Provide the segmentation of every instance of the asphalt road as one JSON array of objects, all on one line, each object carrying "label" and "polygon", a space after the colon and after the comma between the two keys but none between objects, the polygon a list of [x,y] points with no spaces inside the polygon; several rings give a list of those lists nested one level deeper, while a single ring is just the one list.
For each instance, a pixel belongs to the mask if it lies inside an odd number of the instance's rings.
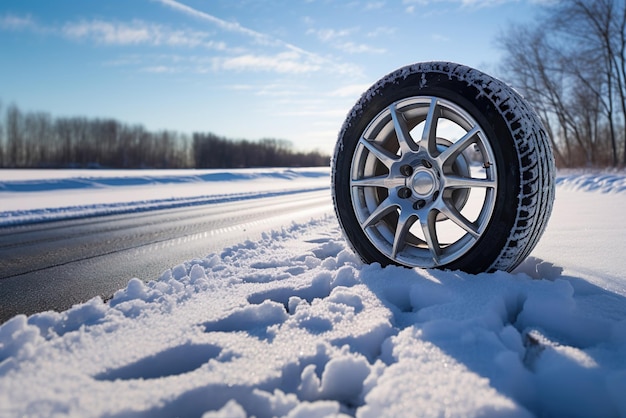
[{"label": "asphalt road", "polygon": [[332,205],[329,190],[310,192],[301,192],[285,195],[209,205],[61,221],[11,227],[0,228],[0,324],[17,314],[29,314],[50,310],[62,311],[98,295],[107,300],[116,291],[125,287],[129,279],[136,277],[146,281],[157,279],[163,271],[194,258],[200,258],[247,239],[258,240],[262,232],[286,226],[295,221],[306,221],[310,218],[332,212]]}]

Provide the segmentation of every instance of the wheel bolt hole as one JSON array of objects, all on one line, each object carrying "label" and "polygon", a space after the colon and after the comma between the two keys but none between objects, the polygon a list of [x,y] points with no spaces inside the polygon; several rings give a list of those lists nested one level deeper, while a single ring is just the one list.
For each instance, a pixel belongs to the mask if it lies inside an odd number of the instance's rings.
[{"label": "wheel bolt hole", "polygon": [[423,159],[421,162],[423,166],[430,169],[431,167],[432,169],[432,163],[431,163],[427,160]]},{"label": "wheel bolt hole", "polygon": [[438,198],[439,194],[439,191],[435,191],[433,194],[433,201],[434,201]]},{"label": "wheel bolt hole", "polygon": [[419,210],[423,208],[426,204],[425,200],[420,199],[415,202],[414,201],[413,207],[414,209]]},{"label": "wheel bolt hole", "polygon": [[403,176],[408,177],[412,175],[413,173],[413,168],[409,165],[404,165],[400,167],[400,172]]},{"label": "wheel bolt hole", "polygon": [[403,199],[409,198],[410,197],[412,193],[410,189],[409,188],[403,187],[398,190],[398,196]]}]

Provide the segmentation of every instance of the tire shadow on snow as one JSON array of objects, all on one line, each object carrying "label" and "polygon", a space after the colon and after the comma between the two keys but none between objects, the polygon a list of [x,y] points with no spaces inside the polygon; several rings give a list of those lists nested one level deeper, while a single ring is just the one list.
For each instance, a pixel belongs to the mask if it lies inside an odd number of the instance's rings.
[{"label": "tire shadow on snow", "polygon": [[529,258],[512,273],[498,272],[472,275],[460,272],[373,266],[363,267],[360,278],[393,313],[398,334],[386,341],[381,355],[388,366],[409,369],[417,351],[432,357],[433,346],[451,361],[441,360],[442,356],[419,360],[432,376],[412,389],[416,394],[428,392],[439,374],[456,376],[449,368],[450,364],[487,379],[487,384],[499,394],[513,401],[521,410],[535,415],[600,416],[617,416],[626,414],[626,405],[621,395],[626,382],[626,298],[592,284],[580,277],[563,275],[563,268],[537,258]]}]

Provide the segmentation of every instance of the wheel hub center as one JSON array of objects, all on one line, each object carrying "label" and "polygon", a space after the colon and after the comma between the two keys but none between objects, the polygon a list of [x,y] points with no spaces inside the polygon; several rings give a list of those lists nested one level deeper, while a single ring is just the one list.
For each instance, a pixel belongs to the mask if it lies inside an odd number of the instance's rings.
[{"label": "wheel hub center", "polygon": [[413,190],[418,196],[423,198],[428,197],[434,193],[434,191],[438,189],[438,181],[436,177],[432,171],[427,169],[418,169],[414,174],[411,180],[411,186]]}]

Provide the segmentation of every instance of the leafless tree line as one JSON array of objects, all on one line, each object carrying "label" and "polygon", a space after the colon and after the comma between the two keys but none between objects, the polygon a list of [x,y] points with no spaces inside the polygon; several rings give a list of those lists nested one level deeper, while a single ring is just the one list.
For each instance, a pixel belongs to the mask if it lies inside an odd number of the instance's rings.
[{"label": "leafless tree line", "polygon": [[551,136],[558,166],[563,167],[586,166],[626,166],[626,137],[625,130],[626,108],[626,8],[623,0],[565,0],[552,6],[532,24],[511,26],[498,41],[505,53],[502,65],[503,77],[522,93],[535,107]]},{"label": "leafless tree line", "polygon": [[330,162],[330,158],[317,152],[302,153],[293,151],[290,142],[284,140],[268,139],[263,139],[259,141],[250,141],[246,140],[234,141],[223,138],[211,133],[193,133],[193,144],[194,166],[200,168],[253,167],[257,166],[278,167],[292,166],[296,165],[301,166],[327,166]]},{"label": "leafless tree line", "polygon": [[7,168],[99,168],[230,168],[284,166],[288,167],[328,165],[330,158],[317,152],[301,153],[293,151],[290,142],[273,139],[265,139],[260,141],[232,140],[209,133],[195,133],[191,136],[173,131],[150,132],[140,125],[127,125],[113,119],[99,119],[80,117],[61,117],[55,118],[44,112],[22,112],[14,103],[3,109],[0,102],[0,115],[4,110],[4,118],[0,117],[0,167]]}]

